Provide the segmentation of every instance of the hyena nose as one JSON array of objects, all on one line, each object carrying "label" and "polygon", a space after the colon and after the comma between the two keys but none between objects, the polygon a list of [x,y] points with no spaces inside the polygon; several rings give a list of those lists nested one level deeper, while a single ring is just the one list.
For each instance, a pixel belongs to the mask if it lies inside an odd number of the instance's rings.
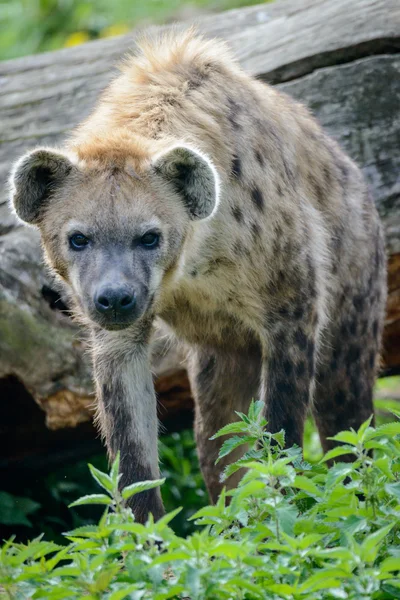
[{"label": "hyena nose", "polygon": [[127,290],[126,287],[108,287],[100,290],[95,299],[95,304],[97,311],[103,314],[117,317],[128,316],[134,309],[136,302],[135,294],[131,291]]}]

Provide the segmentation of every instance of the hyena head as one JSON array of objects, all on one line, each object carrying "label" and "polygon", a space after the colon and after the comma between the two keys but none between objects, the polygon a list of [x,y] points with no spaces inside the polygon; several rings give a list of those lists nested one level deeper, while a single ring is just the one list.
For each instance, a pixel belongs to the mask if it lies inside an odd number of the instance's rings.
[{"label": "hyena head", "polygon": [[68,285],[77,310],[83,317],[108,330],[124,329],[151,312],[154,303],[160,292],[165,275],[172,270],[177,263],[187,232],[193,221],[210,217],[217,208],[219,183],[216,171],[209,159],[200,152],[185,145],[174,145],[159,153],[139,158],[126,156],[120,157],[102,155],[102,160],[83,158],[79,148],[70,153],[45,148],[35,150],[21,158],[15,166],[11,179],[12,203],[20,220],[39,227],[48,264]]}]

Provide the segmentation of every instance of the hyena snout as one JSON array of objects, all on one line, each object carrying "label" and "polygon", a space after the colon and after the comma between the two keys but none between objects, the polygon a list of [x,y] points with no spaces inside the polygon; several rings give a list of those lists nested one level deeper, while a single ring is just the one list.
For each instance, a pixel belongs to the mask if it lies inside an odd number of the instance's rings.
[{"label": "hyena snout", "polygon": [[111,323],[116,323],[130,321],[134,319],[137,305],[136,295],[132,288],[126,285],[116,284],[112,285],[108,284],[102,286],[95,292],[94,303],[97,312],[101,314],[103,319],[107,319]]}]

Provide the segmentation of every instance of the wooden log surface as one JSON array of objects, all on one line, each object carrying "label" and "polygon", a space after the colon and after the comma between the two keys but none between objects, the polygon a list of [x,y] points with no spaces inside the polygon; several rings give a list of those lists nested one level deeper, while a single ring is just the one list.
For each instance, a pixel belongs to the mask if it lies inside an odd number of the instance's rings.
[{"label": "wooden log surface", "polygon": [[[338,140],[362,168],[370,184],[386,229],[389,272],[389,297],[385,336],[385,368],[392,373],[400,370],[400,28],[400,3],[395,0],[278,0],[272,3],[206,17],[196,23],[205,34],[226,39],[245,68],[260,79],[271,82],[308,105],[329,133]],[[91,371],[82,335],[64,312],[62,301],[44,268],[37,231],[19,226],[7,205],[7,178],[12,161],[25,151],[40,144],[57,145],[91,110],[99,93],[116,73],[115,64],[133,47],[137,32],[124,36],[85,44],[77,47],[0,63],[0,314],[0,379],[0,423],[4,403],[10,402],[10,376],[21,383],[44,410],[49,428],[72,427],[90,418],[93,402]],[[178,414],[183,406],[190,411],[190,392],[180,348],[165,341],[165,331],[160,331],[154,341],[154,369],[161,402],[168,407],[167,414]]]}]

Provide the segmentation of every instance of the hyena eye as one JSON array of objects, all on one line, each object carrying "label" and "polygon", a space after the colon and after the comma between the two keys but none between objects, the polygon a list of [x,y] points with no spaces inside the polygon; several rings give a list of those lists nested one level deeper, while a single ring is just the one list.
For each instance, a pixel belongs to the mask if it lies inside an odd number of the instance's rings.
[{"label": "hyena eye", "polygon": [[153,248],[159,245],[160,236],[159,233],[150,231],[144,234],[141,239],[141,243],[144,247],[149,248]]},{"label": "hyena eye", "polygon": [[74,233],[76,234],[72,234],[69,238],[69,242],[70,246],[73,250],[82,250],[89,244],[89,240],[87,237],[80,233]]}]

